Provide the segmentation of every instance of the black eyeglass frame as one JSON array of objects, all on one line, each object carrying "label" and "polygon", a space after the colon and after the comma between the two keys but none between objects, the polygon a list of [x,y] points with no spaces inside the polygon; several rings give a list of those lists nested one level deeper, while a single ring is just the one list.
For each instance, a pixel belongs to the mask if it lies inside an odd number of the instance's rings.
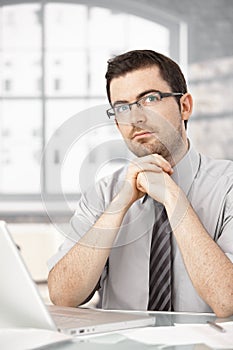
[{"label": "black eyeglass frame", "polygon": [[[159,95],[160,99],[158,101],[162,100],[164,98],[174,96],[183,96],[184,94],[185,93],[177,92],[169,92],[153,91],[155,92],[151,92],[151,94],[147,94],[139,99],[131,103],[123,103],[120,105],[125,105],[129,106],[129,110],[131,110],[132,106],[135,104],[139,106],[140,106],[140,101],[151,95],[155,94],[155,93]],[[109,119],[111,119],[112,116],[115,116],[115,113],[114,108],[116,107],[112,107],[108,109],[107,108],[106,112]]]}]

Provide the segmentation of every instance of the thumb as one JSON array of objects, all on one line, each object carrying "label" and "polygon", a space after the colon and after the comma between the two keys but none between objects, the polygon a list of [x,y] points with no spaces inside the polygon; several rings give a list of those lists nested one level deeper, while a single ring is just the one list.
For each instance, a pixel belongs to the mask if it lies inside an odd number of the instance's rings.
[{"label": "thumb", "polygon": [[138,190],[144,192],[142,193],[146,193],[147,192],[148,182],[145,172],[140,172],[137,177],[136,185],[137,185]]}]

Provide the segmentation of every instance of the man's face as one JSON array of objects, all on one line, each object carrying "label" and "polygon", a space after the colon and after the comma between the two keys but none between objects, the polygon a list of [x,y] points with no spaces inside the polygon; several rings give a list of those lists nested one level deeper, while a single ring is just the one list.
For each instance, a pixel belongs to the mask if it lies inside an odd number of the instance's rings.
[{"label": "man's face", "polygon": [[[142,109],[135,104],[131,107],[131,111],[120,121],[116,120],[117,126],[123,137],[128,147],[133,153],[139,157],[154,153],[159,154],[174,164],[176,155],[180,148],[186,144],[186,134],[179,107],[174,97],[167,97],[157,102],[152,106]],[[171,89],[167,82],[161,78],[158,66],[152,66],[152,67],[136,70],[119,77],[112,80],[110,86],[111,102],[113,106],[125,103],[130,103],[134,102],[151,91],[171,92]]]}]

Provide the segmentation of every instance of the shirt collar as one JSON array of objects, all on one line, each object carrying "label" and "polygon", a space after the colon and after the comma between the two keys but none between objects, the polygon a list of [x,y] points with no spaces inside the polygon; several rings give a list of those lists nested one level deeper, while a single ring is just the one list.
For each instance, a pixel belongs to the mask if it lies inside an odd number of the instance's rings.
[{"label": "shirt collar", "polygon": [[[178,186],[182,189],[186,196],[188,195],[191,188],[193,182],[198,172],[200,163],[200,156],[199,154],[192,145],[192,144],[189,139],[189,147],[188,151],[182,159],[176,165],[173,169],[174,172],[171,176],[172,178]],[[147,201],[148,197],[147,193],[139,200],[143,204]]]},{"label": "shirt collar", "polygon": [[182,159],[176,165],[173,169],[174,171],[171,177],[176,183],[183,191],[187,196],[188,194],[195,177],[196,177],[199,168],[200,158],[199,154],[194,148],[189,139],[189,147],[188,151]]}]

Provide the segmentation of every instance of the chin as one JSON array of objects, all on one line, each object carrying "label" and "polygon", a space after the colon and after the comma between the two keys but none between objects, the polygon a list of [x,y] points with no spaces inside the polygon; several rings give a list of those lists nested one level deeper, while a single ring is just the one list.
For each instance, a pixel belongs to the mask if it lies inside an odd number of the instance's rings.
[{"label": "chin", "polygon": [[156,150],[155,147],[152,146],[154,145],[147,145],[145,146],[141,144],[137,145],[128,145],[128,147],[137,157],[141,157],[149,155],[155,153],[159,153],[157,148]]},{"label": "chin", "polygon": [[153,154],[157,154],[161,155],[164,159],[169,159],[170,154],[167,149],[164,145],[160,143],[159,145],[154,143],[152,144],[146,143],[148,144],[139,144],[141,143],[135,144],[127,143],[128,148],[138,157],[141,157]]}]

